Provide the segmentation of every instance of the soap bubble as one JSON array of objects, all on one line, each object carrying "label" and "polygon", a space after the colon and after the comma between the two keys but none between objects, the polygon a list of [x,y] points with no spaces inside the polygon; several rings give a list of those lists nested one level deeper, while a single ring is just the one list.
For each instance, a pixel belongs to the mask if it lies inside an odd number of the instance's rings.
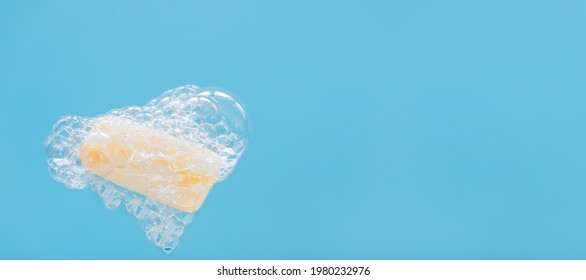
[{"label": "soap bubble", "polygon": [[90,118],[75,116],[64,116],[55,125],[45,144],[46,158],[52,177],[70,188],[79,190],[89,188],[101,197],[106,208],[112,209],[124,204],[127,211],[137,218],[148,239],[169,254],[176,247],[185,228],[201,205],[214,183],[224,180],[234,169],[239,159],[247,148],[249,128],[248,119],[241,103],[225,91],[213,88],[199,88],[190,84],[167,91],[142,107],[134,106],[113,110],[101,116]]}]

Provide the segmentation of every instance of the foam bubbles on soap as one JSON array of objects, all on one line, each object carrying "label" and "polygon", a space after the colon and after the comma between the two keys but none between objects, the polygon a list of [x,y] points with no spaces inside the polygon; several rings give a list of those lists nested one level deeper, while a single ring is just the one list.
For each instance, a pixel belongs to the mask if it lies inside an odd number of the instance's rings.
[{"label": "foam bubbles on soap", "polygon": [[46,158],[52,178],[73,189],[89,188],[101,197],[106,208],[116,208],[123,204],[127,211],[137,218],[148,239],[169,254],[177,245],[186,225],[191,221],[194,213],[177,209],[198,209],[213,184],[227,178],[246,149],[248,140],[248,121],[241,103],[225,91],[188,85],[167,91],[144,106],[134,106],[113,110],[103,115],[92,118],[73,116],[64,116],[55,125],[45,144]]}]

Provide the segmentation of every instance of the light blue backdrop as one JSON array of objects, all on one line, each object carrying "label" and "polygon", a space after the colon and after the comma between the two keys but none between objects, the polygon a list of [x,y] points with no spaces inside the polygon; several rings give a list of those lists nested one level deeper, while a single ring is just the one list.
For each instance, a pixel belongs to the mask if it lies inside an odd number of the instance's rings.
[{"label": "light blue backdrop", "polygon": [[[0,5],[0,174],[0,258],[48,259],[349,259],[586,259],[586,1],[492,1],[211,1],[206,3],[193,1],[3,1]],[[188,83],[227,88],[244,100],[251,119],[252,137],[250,148],[229,180],[217,185],[186,231],[174,255],[166,256],[147,240],[134,219],[122,209],[107,211],[93,192],[69,190],[49,177],[42,150],[43,141],[58,118],[66,114],[93,116],[115,108],[144,103],[168,89]]]}]

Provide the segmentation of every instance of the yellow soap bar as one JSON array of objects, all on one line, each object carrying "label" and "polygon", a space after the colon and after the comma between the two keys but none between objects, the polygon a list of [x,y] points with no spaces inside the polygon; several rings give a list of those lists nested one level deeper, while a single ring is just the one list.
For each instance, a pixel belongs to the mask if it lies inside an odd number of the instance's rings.
[{"label": "yellow soap bar", "polygon": [[195,212],[200,208],[212,186],[218,178],[221,159],[217,154],[202,146],[172,136],[162,131],[138,124],[124,118],[107,116],[96,120],[92,129],[88,134],[80,147],[80,159],[83,165],[96,174],[122,187],[141,194],[184,212]]}]

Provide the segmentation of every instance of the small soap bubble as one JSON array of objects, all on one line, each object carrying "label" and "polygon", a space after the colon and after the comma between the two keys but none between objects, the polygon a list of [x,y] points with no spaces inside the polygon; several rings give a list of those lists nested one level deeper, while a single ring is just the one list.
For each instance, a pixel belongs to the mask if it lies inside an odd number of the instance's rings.
[{"label": "small soap bubble", "polygon": [[191,85],[185,85],[165,92],[142,107],[134,106],[112,110],[105,114],[92,118],[73,116],[63,116],[54,126],[45,143],[46,160],[52,177],[72,189],[84,189],[88,187],[102,199],[106,208],[113,209],[123,205],[127,211],[138,219],[139,226],[145,231],[147,238],[166,253],[171,253],[176,247],[182,234],[205,199],[212,185],[227,178],[246,149],[248,142],[248,120],[241,102],[225,91],[214,88],[201,88]]}]

